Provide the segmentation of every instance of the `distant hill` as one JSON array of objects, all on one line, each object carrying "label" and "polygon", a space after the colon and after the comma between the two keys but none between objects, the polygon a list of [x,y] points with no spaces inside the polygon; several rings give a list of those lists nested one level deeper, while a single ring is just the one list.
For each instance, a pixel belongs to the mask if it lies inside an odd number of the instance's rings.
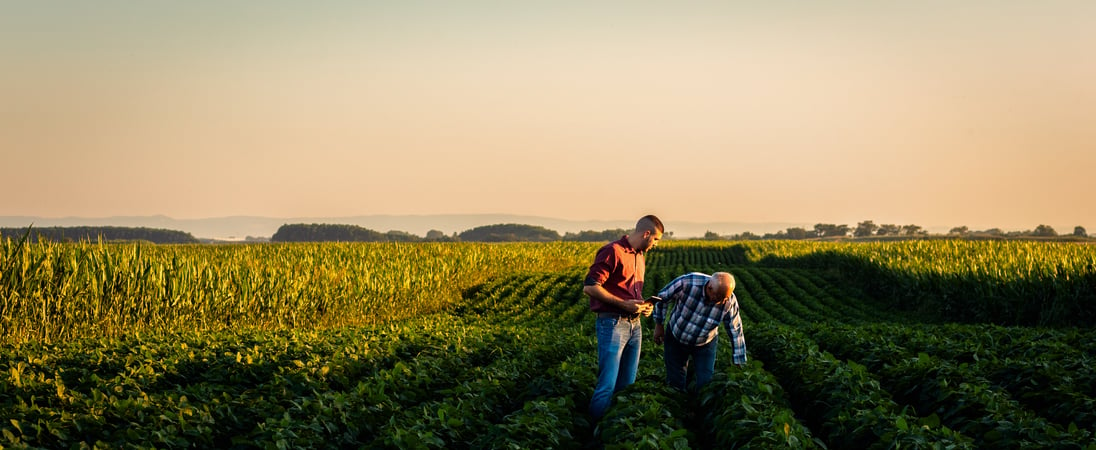
[{"label": "distant hill", "polygon": [[288,224],[280,227],[270,239],[271,242],[414,242],[423,241],[423,238],[409,233],[394,230],[384,233],[354,225],[336,224]]},{"label": "distant hill", "polygon": [[497,224],[478,227],[462,232],[459,236],[461,241],[486,242],[508,242],[521,241],[544,242],[559,241],[561,238],[558,232],[540,226],[517,224]]},{"label": "distant hill", "polygon": [[[561,234],[633,228],[637,217],[617,220],[571,220],[534,216],[493,214],[477,214],[469,215],[449,214],[445,215],[377,215],[342,217],[303,217],[283,218],[240,216],[199,219],[176,219],[165,216],[125,216],[94,218],[67,217],[63,218],[48,218],[24,216],[0,216],[0,227],[13,227],[24,228],[32,223],[36,227],[104,226],[133,227],[179,230],[205,240],[243,241],[248,237],[269,239],[284,224],[317,223],[353,225],[381,232],[400,231],[424,237],[431,229],[450,236],[478,227],[499,224],[523,224],[543,227]],[[793,223],[687,222],[663,218],[670,233],[677,238],[702,237],[708,230],[725,236],[747,231],[758,234],[780,231],[790,227],[812,228],[814,223]]]}]

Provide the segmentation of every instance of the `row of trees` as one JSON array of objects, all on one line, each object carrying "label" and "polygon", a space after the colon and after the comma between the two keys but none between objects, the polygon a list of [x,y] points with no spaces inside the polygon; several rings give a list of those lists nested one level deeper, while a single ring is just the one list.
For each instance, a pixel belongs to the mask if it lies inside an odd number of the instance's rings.
[{"label": "row of trees", "polygon": [[[994,228],[982,231],[971,231],[965,226],[957,227],[953,228],[949,231],[949,235],[957,235],[964,236],[978,234],[997,236],[1020,237],[1024,236],[1045,237],[1054,237],[1061,236],[1052,226],[1040,224],[1034,230],[1026,231],[1019,231],[1005,232],[998,228]],[[1088,237],[1087,230],[1081,226],[1075,226],[1071,235],[1075,237]]]},{"label": "row of trees", "polygon": [[[604,242],[617,239],[629,232],[623,229],[592,230],[575,233],[569,232],[561,236],[558,232],[539,226],[516,224],[487,225],[448,235],[438,230],[430,230],[422,237],[407,232],[395,230],[381,232],[355,225],[341,224],[287,224],[280,227],[268,241],[275,242],[433,242],[459,241],[480,242],[536,242],[569,241]],[[25,237],[31,242],[42,240],[58,242],[99,241],[145,241],[164,244],[197,243],[202,242],[188,233],[174,230],[127,227],[80,227],[17,228],[0,228],[0,237],[18,239]],[[248,237],[247,242],[259,242],[267,240]]]},{"label": "row of trees", "polygon": [[[378,232],[353,225],[298,224],[294,225],[283,225],[271,240],[277,242],[308,241],[399,241],[403,242],[426,241],[511,242],[517,241],[532,242],[571,241],[594,242],[605,242],[617,239],[629,232],[625,229],[591,230],[561,235],[557,232],[540,226],[517,224],[501,224],[481,226],[448,236],[438,230],[432,230],[423,238],[401,231]],[[855,228],[845,225],[818,223],[811,229],[794,227],[773,233],[758,235],[749,232],[728,236],[722,236],[710,231],[705,234],[704,239],[756,240],[767,239],[785,239],[794,240],[824,238],[868,237],[925,237],[930,234],[919,225],[876,224],[871,220],[858,223]],[[948,235],[956,237],[996,237],[1011,238],[1034,237],[1054,237],[1058,235],[1052,227],[1040,224],[1034,231],[1006,232],[996,228],[982,231],[971,231],[965,226],[952,228]],[[1073,236],[1087,237],[1087,231],[1079,226],[1074,229]],[[667,233],[667,238],[673,239],[672,233]]]},{"label": "row of trees", "polygon": [[[542,242],[561,241],[606,242],[617,239],[629,232],[625,229],[589,230],[576,233],[568,232],[561,236],[558,232],[540,226],[517,224],[501,224],[481,226],[450,235],[432,229],[423,237],[402,231],[380,232],[354,225],[340,224],[313,224],[283,224],[269,240],[273,242],[437,242],[456,241],[479,242]],[[52,227],[48,228],[0,228],[0,237],[20,239],[25,236],[32,242],[44,239],[61,242],[96,241],[101,238],[106,241],[147,241],[155,243],[196,243],[201,242],[188,233],[174,230],[122,227]],[[793,227],[773,233],[758,235],[747,231],[737,235],[723,236],[711,231],[705,232],[704,239],[750,240],[777,239],[797,240],[818,238],[925,237],[929,234],[918,225],[875,224],[871,220],[858,223],[855,228],[845,225],[818,223],[811,229]],[[980,231],[971,231],[965,226],[952,228],[946,236],[966,238],[1052,238],[1060,235],[1049,225],[1040,225],[1033,230],[1016,232],[1006,232],[996,228]],[[1089,237],[1084,227],[1076,226],[1071,236],[1081,238]],[[673,239],[672,233],[668,232],[666,238]]]},{"label": "row of trees", "polygon": [[34,226],[23,228],[0,228],[0,237],[15,239],[21,239],[25,237],[30,242],[36,242],[42,240],[57,242],[97,241],[101,239],[105,241],[147,241],[155,243],[199,243],[198,239],[188,233],[176,230],[161,229],[138,227],[90,226],[62,227],[49,227],[39,228]]},{"label": "row of trees", "polygon": [[[856,228],[851,228],[847,225],[825,224],[820,223],[815,225],[812,230],[796,227],[760,236],[747,231],[740,234],[728,236],[721,236],[711,231],[705,233],[704,239],[756,240],[767,239],[802,239],[848,237],[866,238],[876,236],[880,237],[897,236],[927,236],[928,232],[920,226],[911,224],[906,225],[886,224],[878,225],[869,220],[857,224]],[[965,237],[1053,237],[1060,236],[1052,226],[1040,224],[1034,230],[1011,232],[1006,232],[996,228],[980,231],[972,231],[966,226],[954,227],[949,231],[948,236]],[[1072,236],[1084,238],[1088,237],[1086,229],[1081,226],[1076,226],[1073,231]]]},{"label": "row of trees", "polygon": [[314,224],[287,224],[280,227],[271,238],[271,242],[305,242],[328,241],[355,242],[410,242],[423,241],[420,237],[401,231],[391,231],[384,233],[354,225],[338,224]]},{"label": "row of trees", "polygon": [[501,224],[481,226],[448,236],[438,230],[431,230],[423,237],[400,231],[389,231],[384,233],[354,225],[332,224],[287,224],[280,227],[271,238],[271,242],[307,242],[328,241],[351,242],[433,242],[456,241],[479,242],[534,242],[575,241],[598,242],[617,239],[629,232],[623,229],[613,229],[601,231],[584,231],[577,233],[567,233],[561,236],[558,232],[540,226],[517,224]]}]

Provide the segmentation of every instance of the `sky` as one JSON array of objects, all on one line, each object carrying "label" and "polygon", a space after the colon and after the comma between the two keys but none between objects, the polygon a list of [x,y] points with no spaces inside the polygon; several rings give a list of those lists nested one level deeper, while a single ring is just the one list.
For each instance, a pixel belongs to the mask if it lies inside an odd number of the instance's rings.
[{"label": "sky", "polygon": [[1066,234],[1079,225],[1096,232],[1096,81],[1096,2],[993,0],[890,2],[834,1],[395,1],[0,1],[0,212],[0,216],[87,217],[158,215],[189,219],[231,216],[330,217],[382,214],[522,214],[573,220],[618,220],[654,213],[668,223],[683,221],[915,224],[925,227],[1028,230],[1045,223]]}]

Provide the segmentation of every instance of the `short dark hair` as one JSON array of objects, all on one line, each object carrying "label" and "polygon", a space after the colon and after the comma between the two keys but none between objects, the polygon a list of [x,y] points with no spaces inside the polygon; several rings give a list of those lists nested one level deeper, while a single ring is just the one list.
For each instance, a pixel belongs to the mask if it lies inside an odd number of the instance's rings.
[{"label": "short dark hair", "polygon": [[661,234],[665,234],[663,222],[654,215],[645,215],[637,221],[636,228],[637,231],[650,231],[657,230]]}]

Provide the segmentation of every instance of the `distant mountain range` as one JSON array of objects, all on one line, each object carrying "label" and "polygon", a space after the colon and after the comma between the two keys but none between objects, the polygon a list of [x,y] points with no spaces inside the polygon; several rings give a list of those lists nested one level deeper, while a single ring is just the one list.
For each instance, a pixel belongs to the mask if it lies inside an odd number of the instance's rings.
[{"label": "distant mountain range", "polygon": [[[578,221],[535,216],[492,214],[446,215],[377,215],[342,217],[306,217],[284,218],[248,216],[238,216],[196,219],[177,219],[161,215],[151,216],[124,216],[93,218],[74,217],[52,218],[21,216],[0,216],[0,227],[25,227],[32,224],[37,227],[106,226],[158,228],[188,232],[196,238],[233,241],[254,238],[270,238],[283,224],[312,223],[355,225],[381,232],[397,230],[423,237],[429,230],[438,230],[450,236],[479,226],[511,223],[541,226],[563,234],[588,230],[629,229],[635,225],[635,219]],[[708,230],[723,235],[739,234],[746,231],[761,235],[796,227],[813,229],[814,224],[798,223],[684,222],[680,221],[666,221],[667,231],[677,238],[702,237]]]}]

